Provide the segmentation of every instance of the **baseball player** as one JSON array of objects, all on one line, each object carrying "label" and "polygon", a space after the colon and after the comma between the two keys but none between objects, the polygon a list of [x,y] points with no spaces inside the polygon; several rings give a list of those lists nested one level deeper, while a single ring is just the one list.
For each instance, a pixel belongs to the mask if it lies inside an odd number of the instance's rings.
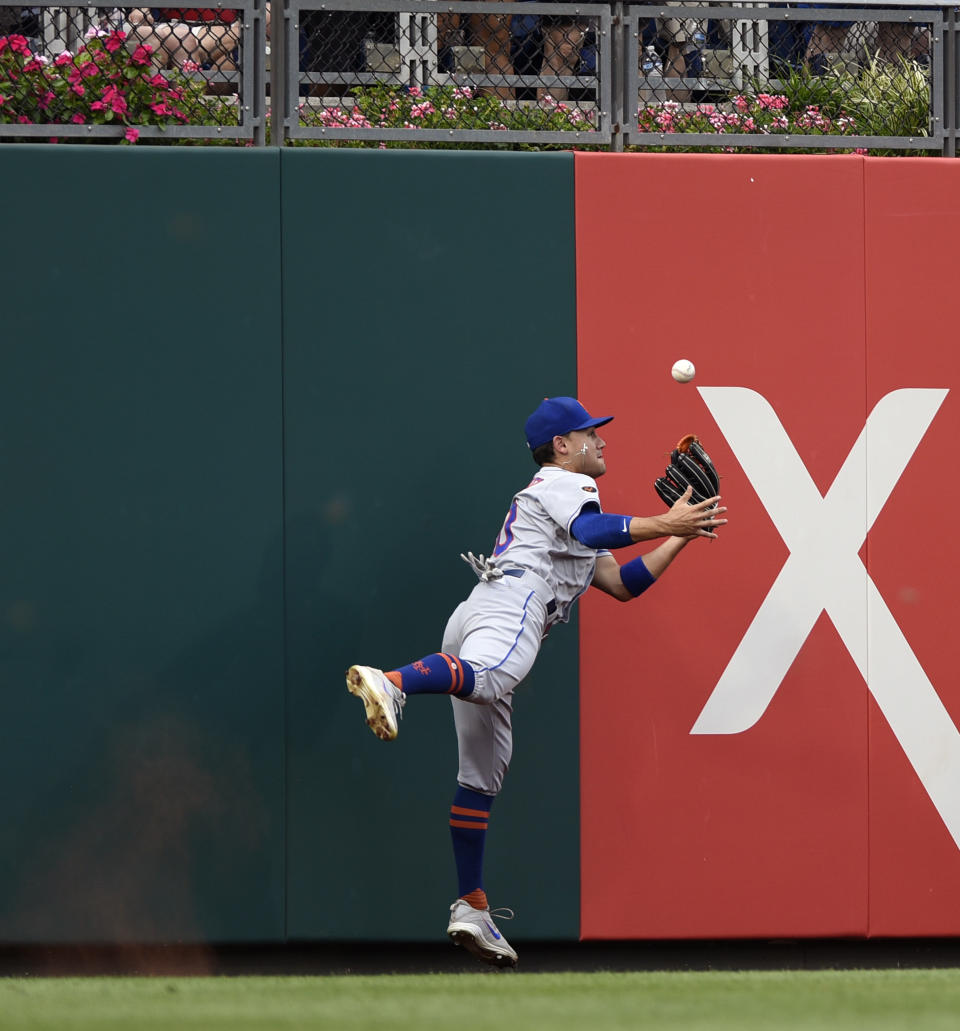
[{"label": "baseball player", "polygon": [[[480,581],[449,618],[440,651],[388,672],[361,664],[349,667],[346,677],[348,690],[362,700],[368,725],[381,740],[394,740],[407,696],[440,693],[452,696],[459,755],[458,784],[449,816],[459,893],[450,910],[448,936],[483,961],[500,966],[515,966],[518,956],[497,927],[483,887],[483,852],[493,800],[500,791],[512,752],[511,716],[514,689],[529,674],[545,635],[554,624],[567,622],[578,598],[592,585],[626,603],[645,591],[694,537],[716,538],[715,529],[727,522],[717,495],[698,504],[690,503],[690,488],[662,515],[647,518],[603,513],[596,481],[606,472],[605,443],[596,431],[614,417],[592,417],[574,397],[545,398],[526,422],[526,441],[540,470],[514,497],[490,557],[465,555]],[[620,565],[610,550],[665,537],[656,549]]]}]

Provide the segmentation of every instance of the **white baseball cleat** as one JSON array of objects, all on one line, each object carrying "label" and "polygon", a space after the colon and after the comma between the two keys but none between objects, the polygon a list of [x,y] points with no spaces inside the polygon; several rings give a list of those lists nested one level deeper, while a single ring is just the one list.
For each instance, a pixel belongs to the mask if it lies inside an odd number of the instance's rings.
[{"label": "white baseball cleat", "polygon": [[367,723],[378,738],[387,741],[394,740],[398,733],[398,727],[406,697],[386,676],[380,669],[353,664],[346,673],[346,682],[348,690],[363,701]]},{"label": "white baseball cleat", "polygon": [[[462,899],[458,899],[451,907],[447,933],[454,943],[465,948],[481,961],[502,967],[512,967],[517,965],[518,956],[497,928],[489,908],[481,910],[476,909]],[[496,910],[496,915],[510,919],[514,916],[510,910]]]}]

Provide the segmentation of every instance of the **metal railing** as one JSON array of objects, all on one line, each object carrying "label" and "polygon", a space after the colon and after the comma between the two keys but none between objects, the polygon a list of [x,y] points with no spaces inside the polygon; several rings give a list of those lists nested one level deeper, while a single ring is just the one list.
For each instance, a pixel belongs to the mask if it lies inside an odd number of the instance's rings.
[{"label": "metal railing", "polygon": [[866,0],[859,5],[719,4],[654,5],[470,0],[242,0],[228,8],[183,9],[163,0],[154,8],[63,7],[50,0],[38,0],[29,7],[0,4],[0,138],[233,142],[282,144],[646,148],[880,149],[956,156],[958,129],[958,8],[908,0],[893,8]]}]

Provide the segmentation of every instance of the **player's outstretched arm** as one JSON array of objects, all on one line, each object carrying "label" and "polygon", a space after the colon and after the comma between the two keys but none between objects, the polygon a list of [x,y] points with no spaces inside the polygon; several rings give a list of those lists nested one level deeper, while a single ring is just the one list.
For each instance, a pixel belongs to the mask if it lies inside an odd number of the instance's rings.
[{"label": "player's outstretched arm", "polygon": [[632,600],[659,577],[694,537],[671,537],[645,555],[621,566],[611,554],[599,556],[592,585],[620,601],[626,602]]},{"label": "player's outstretched arm", "polygon": [[720,495],[714,496],[695,504],[687,504],[693,489],[688,486],[682,495],[663,516],[647,517],[632,517],[629,527],[630,534],[635,543],[667,536],[687,537],[702,536],[713,538],[717,536],[714,530],[727,523],[727,519],[722,517],[727,510],[725,506],[712,507],[720,501]]}]

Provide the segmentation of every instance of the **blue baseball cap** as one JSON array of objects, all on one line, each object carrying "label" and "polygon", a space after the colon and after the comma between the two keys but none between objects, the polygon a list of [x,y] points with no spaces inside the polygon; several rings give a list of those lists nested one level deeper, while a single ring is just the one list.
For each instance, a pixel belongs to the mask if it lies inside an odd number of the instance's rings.
[{"label": "blue baseball cap", "polygon": [[528,447],[533,450],[550,441],[557,435],[563,436],[571,432],[603,425],[611,421],[613,417],[591,417],[587,411],[575,398],[561,396],[552,398],[546,398],[529,417],[526,422],[525,429]]}]

